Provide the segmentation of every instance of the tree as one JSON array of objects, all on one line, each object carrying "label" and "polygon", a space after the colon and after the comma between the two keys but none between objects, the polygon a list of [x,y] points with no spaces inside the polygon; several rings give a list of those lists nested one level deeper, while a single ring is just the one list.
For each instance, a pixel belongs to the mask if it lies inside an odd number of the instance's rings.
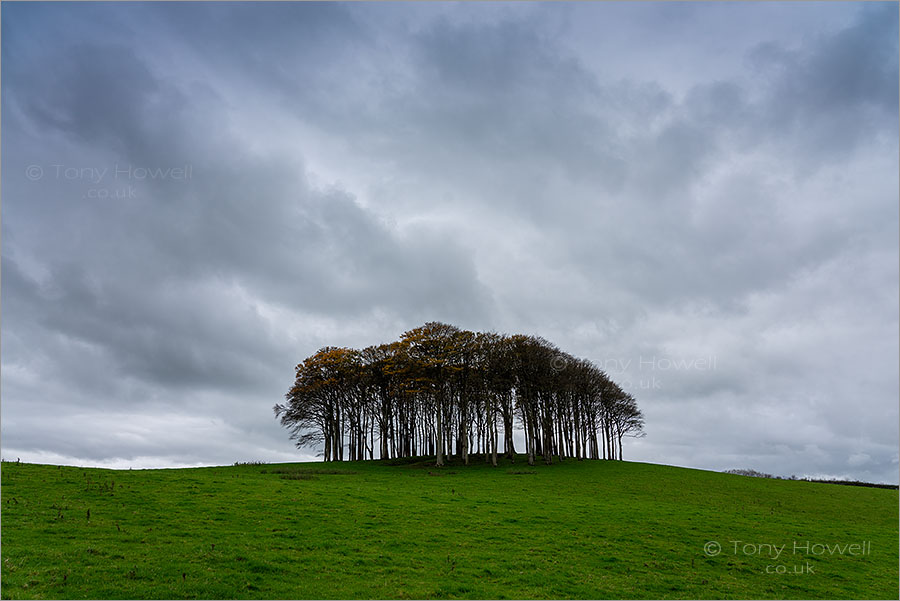
[{"label": "tree", "polygon": [[398,341],[358,350],[340,347],[324,347],[295,367],[295,379],[283,402],[274,406],[274,412],[298,447],[321,446],[324,461],[375,459],[376,453],[379,459],[432,455],[439,467],[453,454],[468,464],[474,455],[496,466],[500,452],[500,424],[503,431],[503,455],[515,460],[514,430],[518,421],[523,432],[528,463],[533,465],[538,455],[548,464],[568,459],[622,459],[622,438],[643,436],[644,418],[633,398],[588,360],[573,357],[541,337],[470,332],[442,322],[430,322],[404,333]]},{"label": "tree", "polygon": [[624,392],[615,399],[611,415],[611,419],[617,439],[618,447],[618,459],[622,461],[622,436],[638,437],[646,436],[643,430],[644,424],[644,420],[642,412],[638,409],[636,401],[632,395]]},{"label": "tree", "polygon": [[450,415],[452,395],[452,374],[459,369],[457,362],[457,341],[460,330],[454,326],[437,322],[429,322],[422,326],[404,333],[401,337],[409,357],[410,374],[415,383],[417,391],[424,393],[431,403],[435,417],[435,426],[434,433],[436,453],[436,465],[440,466],[444,465],[445,445],[446,441],[451,440],[450,431],[451,426]]}]

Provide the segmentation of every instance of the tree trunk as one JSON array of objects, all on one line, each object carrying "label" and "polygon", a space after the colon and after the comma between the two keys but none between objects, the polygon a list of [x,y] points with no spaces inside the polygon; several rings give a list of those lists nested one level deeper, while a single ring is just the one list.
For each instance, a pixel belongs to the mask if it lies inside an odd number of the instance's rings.
[{"label": "tree trunk", "polygon": [[515,451],[513,435],[513,421],[512,417],[508,412],[504,411],[503,419],[504,421],[504,446],[507,457],[513,462],[515,461]]},{"label": "tree trunk", "polygon": [[444,465],[443,452],[443,434],[442,411],[439,405],[436,412],[437,415],[436,420],[436,443],[435,447],[436,451],[436,466],[441,467]]},{"label": "tree trunk", "polygon": [[462,416],[460,427],[462,431],[460,434],[462,445],[461,454],[465,465],[469,465],[469,443],[468,422],[466,418]]},{"label": "tree trunk", "polygon": [[493,420],[492,418],[491,437],[491,462],[494,467],[497,467],[498,443],[498,429],[496,421],[496,417],[495,415]]},{"label": "tree trunk", "polygon": [[526,439],[528,448],[528,461],[529,465],[533,466],[535,462],[535,441],[536,443],[534,420],[529,417],[527,425]]}]

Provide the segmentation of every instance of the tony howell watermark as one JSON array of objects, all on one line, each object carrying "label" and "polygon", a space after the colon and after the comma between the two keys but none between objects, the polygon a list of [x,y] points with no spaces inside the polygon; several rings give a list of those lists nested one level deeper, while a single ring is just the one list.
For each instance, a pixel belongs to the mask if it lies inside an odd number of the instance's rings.
[{"label": "tony howell watermark", "polygon": [[814,543],[810,541],[794,541],[782,544],[750,542],[739,540],[729,540],[724,547],[717,541],[709,541],[704,546],[704,552],[709,556],[717,556],[724,551],[728,554],[748,556],[764,556],[778,559],[783,554],[815,556],[819,557],[831,555],[863,556],[871,554],[871,541],[860,541],[849,543]]},{"label": "tony howell watermark", "polygon": [[[864,557],[871,555],[871,541],[839,542],[818,543],[811,541],[793,541],[783,544],[737,540],[730,540],[724,545],[716,541],[708,541],[702,548],[707,557],[716,557],[723,554],[732,556],[755,557],[776,561],[780,559],[800,559],[811,558],[818,559],[831,556]],[[767,564],[764,571],[769,574],[815,574],[816,566],[807,561],[802,564]]]},{"label": "tony howell watermark", "polygon": [[713,355],[704,356],[684,357],[658,356],[654,355],[646,357],[642,355],[635,358],[610,358],[603,361],[600,367],[610,373],[623,373],[632,369],[643,372],[704,371],[715,371],[717,367],[717,356]]},{"label": "tony howell watermark", "polygon": [[193,179],[193,165],[189,164],[165,166],[148,166],[117,163],[111,166],[78,166],[59,164],[51,164],[46,166],[34,164],[28,166],[25,170],[25,177],[31,181],[52,180],[79,181],[94,184],[113,181],[139,182],[156,180],[183,181]]},{"label": "tony howell watermark", "polygon": [[[682,357],[660,356],[653,355],[627,358],[607,358],[596,365],[607,373],[622,374],[630,371],[651,372],[700,371],[716,371],[718,362],[717,356],[713,355],[692,357]],[[551,361],[551,366],[554,370],[561,371],[568,366],[572,358],[562,352],[554,356]]]},{"label": "tony howell watermark", "polygon": [[[622,388],[628,390],[661,390],[663,386],[662,376],[681,372],[685,375],[689,372],[706,372],[718,370],[718,359],[716,355],[694,356],[660,356],[654,355],[646,356],[642,355],[635,357],[608,358],[595,365],[605,372],[616,377],[617,381]],[[571,358],[563,353],[559,353],[551,359],[551,368],[556,371],[564,371],[569,365]]]},{"label": "tony howell watermark", "polygon": [[[661,375],[679,372],[702,372],[715,371],[718,367],[718,358],[714,355],[682,357],[649,355],[627,358],[607,358],[595,366],[616,377],[617,383],[626,391],[643,390],[660,390],[664,387]],[[569,368],[576,359],[565,353],[557,353],[550,360],[550,368],[556,372],[562,372]]]},{"label": "tony howell watermark", "polygon": [[159,182],[184,182],[193,179],[193,164],[152,166],[118,163],[107,166],[81,166],[52,163],[47,165],[32,164],[27,167],[24,172],[27,179],[33,182],[50,181],[54,180],[70,183],[80,188],[81,199],[134,199],[138,197],[137,185],[152,181]]}]

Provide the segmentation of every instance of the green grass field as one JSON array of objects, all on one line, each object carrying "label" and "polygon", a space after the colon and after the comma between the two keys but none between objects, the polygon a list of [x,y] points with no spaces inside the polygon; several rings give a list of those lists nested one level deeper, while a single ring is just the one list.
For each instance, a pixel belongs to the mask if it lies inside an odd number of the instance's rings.
[{"label": "green grass field", "polygon": [[[641,463],[570,461],[550,466],[449,466],[439,470],[424,463],[393,465],[380,463],[249,465],[197,469],[121,471],[8,463],[2,466],[2,598],[804,598],[898,598],[898,493],[891,490],[761,479]],[[714,557],[703,550],[713,540],[721,546]]]}]

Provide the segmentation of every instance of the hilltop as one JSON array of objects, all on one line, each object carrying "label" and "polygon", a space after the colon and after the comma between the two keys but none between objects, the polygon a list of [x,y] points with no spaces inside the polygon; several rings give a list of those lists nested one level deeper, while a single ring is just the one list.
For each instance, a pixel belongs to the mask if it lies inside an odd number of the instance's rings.
[{"label": "hilltop", "polygon": [[434,467],[433,463],[412,459],[402,461],[243,465],[208,468],[122,471],[10,463],[2,464],[2,598],[826,598],[893,598],[898,586],[898,491],[758,478],[633,462],[572,460],[550,466],[515,464]]}]

